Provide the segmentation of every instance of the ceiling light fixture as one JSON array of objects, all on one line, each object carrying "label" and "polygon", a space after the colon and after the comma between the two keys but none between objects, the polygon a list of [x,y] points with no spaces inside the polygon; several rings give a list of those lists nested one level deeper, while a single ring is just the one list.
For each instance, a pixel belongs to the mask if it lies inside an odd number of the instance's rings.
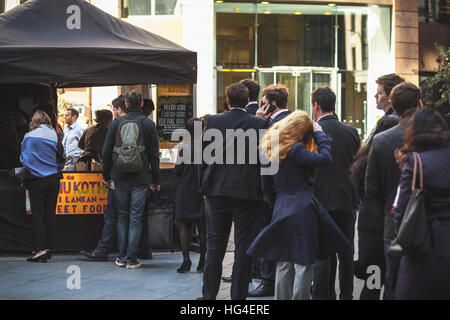
[{"label": "ceiling light fixture", "polygon": [[241,8],[235,8],[235,12],[238,13],[240,13],[242,11]]},{"label": "ceiling light fixture", "polygon": [[302,11],[298,10],[296,11],[294,11],[294,15],[301,15],[304,13]]}]

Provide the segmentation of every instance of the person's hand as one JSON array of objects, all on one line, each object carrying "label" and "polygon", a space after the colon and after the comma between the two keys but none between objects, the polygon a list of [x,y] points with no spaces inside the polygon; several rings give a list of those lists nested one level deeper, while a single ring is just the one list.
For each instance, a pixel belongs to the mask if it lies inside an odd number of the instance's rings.
[{"label": "person's hand", "polygon": [[114,184],[112,180],[106,181],[103,180],[103,181],[107,188],[108,188],[112,190],[116,189],[115,188]]},{"label": "person's hand", "polygon": [[262,105],[257,111],[255,115],[265,120],[268,120],[272,114],[273,113],[268,113],[270,106],[269,104],[265,105]]},{"label": "person's hand", "polygon": [[155,184],[151,184],[150,187],[151,190],[154,191],[160,191],[160,185]]},{"label": "person's hand", "polygon": [[323,131],[321,126],[316,122],[314,122],[313,129],[314,132]]},{"label": "person's hand", "polygon": [[206,201],[207,200],[206,196],[204,194],[203,199]]}]

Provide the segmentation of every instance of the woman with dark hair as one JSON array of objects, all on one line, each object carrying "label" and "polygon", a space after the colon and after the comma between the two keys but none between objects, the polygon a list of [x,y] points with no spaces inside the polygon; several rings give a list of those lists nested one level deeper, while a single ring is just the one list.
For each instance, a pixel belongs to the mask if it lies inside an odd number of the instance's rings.
[{"label": "woman with dark hair", "polygon": [[179,231],[183,261],[182,265],[176,271],[182,273],[189,272],[192,264],[189,255],[189,247],[192,237],[191,233],[193,221],[197,227],[199,235],[200,253],[200,257],[197,268],[197,272],[202,272],[204,267],[206,248],[206,222],[204,202],[197,188],[198,174],[197,166],[194,162],[194,128],[197,124],[200,127],[198,132],[202,132],[203,121],[198,118],[192,118],[187,121],[186,129],[190,135],[190,141],[184,141],[179,150],[175,172],[181,179],[177,189],[175,201],[175,217],[178,221],[180,226]]},{"label": "woman with dark hair", "polygon": [[25,182],[30,195],[34,240],[35,254],[26,260],[32,262],[46,262],[51,256],[50,250],[53,248],[53,235],[55,223],[55,213],[58,193],[60,188],[61,170],[64,163],[62,156],[63,151],[61,143],[58,139],[56,131],[51,127],[52,123],[49,116],[44,111],[36,110],[30,123],[30,132],[26,133],[22,142],[20,159],[23,165],[28,171]]},{"label": "woman with dark hair", "polygon": [[427,239],[425,245],[416,253],[406,255],[401,258],[400,267],[396,285],[396,299],[450,299],[450,169],[450,132],[444,120],[438,113],[431,109],[423,109],[416,112],[405,131],[405,146],[396,152],[397,161],[402,169],[399,187],[393,210],[397,231],[400,224],[412,192],[412,182],[414,166],[413,152],[417,152],[421,159],[423,171],[423,187],[425,191],[425,203],[427,219]]}]

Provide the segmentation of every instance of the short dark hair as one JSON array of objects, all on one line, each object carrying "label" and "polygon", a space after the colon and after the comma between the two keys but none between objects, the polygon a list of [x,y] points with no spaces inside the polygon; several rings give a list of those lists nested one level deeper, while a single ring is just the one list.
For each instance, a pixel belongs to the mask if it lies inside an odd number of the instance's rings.
[{"label": "short dark hair", "polygon": [[77,110],[73,108],[69,108],[65,111],[70,111],[72,116],[73,116],[75,115],[78,120],[79,114],[78,110]]},{"label": "short dark hair", "polygon": [[387,96],[389,96],[393,88],[397,85],[406,81],[403,78],[398,75],[394,73],[384,75],[377,78],[376,83],[379,85],[383,86],[385,92]]},{"label": "short dark hair", "polygon": [[398,113],[401,116],[405,115],[406,112],[412,109],[416,109],[418,105],[421,98],[421,92],[419,88],[413,84],[409,82],[404,82],[399,84],[393,88],[390,94],[390,98],[394,111]]},{"label": "short dark hair", "polygon": [[143,104],[142,111],[144,115],[146,117],[151,114],[151,112],[155,110],[154,104],[152,99],[143,99]]},{"label": "short dark hair", "polygon": [[249,78],[248,78],[240,81],[240,83],[244,84],[247,88],[249,91],[249,97],[251,101],[255,101],[259,98],[258,97],[260,90],[260,85],[255,81]]},{"label": "short dark hair", "polygon": [[335,94],[331,89],[330,87],[319,87],[314,90],[311,94],[311,101],[313,104],[317,102],[323,112],[335,112],[336,95]]},{"label": "short dark hair", "polygon": [[277,105],[277,107],[282,108],[286,108],[288,99],[289,92],[288,88],[284,85],[280,84],[276,84],[276,85],[273,84],[268,86],[263,90],[263,94],[269,102],[275,101]]},{"label": "short dark hair", "polygon": [[119,108],[123,111],[127,110],[126,109],[125,102],[125,97],[124,95],[120,95],[111,102],[112,105],[114,109],[119,109]]},{"label": "short dark hair", "polygon": [[232,108],[235,107],[244,109],[246,105],[247,105],[249,97],[249,91],[246,86],[240,83],[236,83],[232,84],[226,88],[226,93],[230,107]]},{"label": "short dark hair", "polygon": [[113,117],[113,115],[111,111],[106,109],[102,109],[100,110],[96,110],[95,113],[95,119],[98,124],[103,125],[108,123],[112,121]]},{"label": "short dark hair", "polygon": [[142,94],[135,90],[131,90],[133,91],[128,92],[125,98],[125,102],[129,104],[131,106],[139,106],[140,108],[142,101]]}]

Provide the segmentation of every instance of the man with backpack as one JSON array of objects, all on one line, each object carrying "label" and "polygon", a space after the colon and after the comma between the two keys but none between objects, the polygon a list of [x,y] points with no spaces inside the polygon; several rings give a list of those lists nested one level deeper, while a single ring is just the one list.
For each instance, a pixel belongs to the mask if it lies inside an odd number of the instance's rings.
[{"label": "man with backpack", "polygon": [[133,90],[128,93],[125,98],[126,110],[126,115],[114,120],[109,127],[102,155],[103,167],[103,177],[106,184],[115,191],[116,204],[119,215],[118,222],[118,238],[119,254],[115,262],[117,266],[132,269],[140,267],[141,263],[137,258],[137,253],[142,230],[144,209],[148,187],[153,190],[159,190],[159,182],[160,178],[158,136],[154,122],[142,115],[141,109],[143,102],[141,94]]}]

